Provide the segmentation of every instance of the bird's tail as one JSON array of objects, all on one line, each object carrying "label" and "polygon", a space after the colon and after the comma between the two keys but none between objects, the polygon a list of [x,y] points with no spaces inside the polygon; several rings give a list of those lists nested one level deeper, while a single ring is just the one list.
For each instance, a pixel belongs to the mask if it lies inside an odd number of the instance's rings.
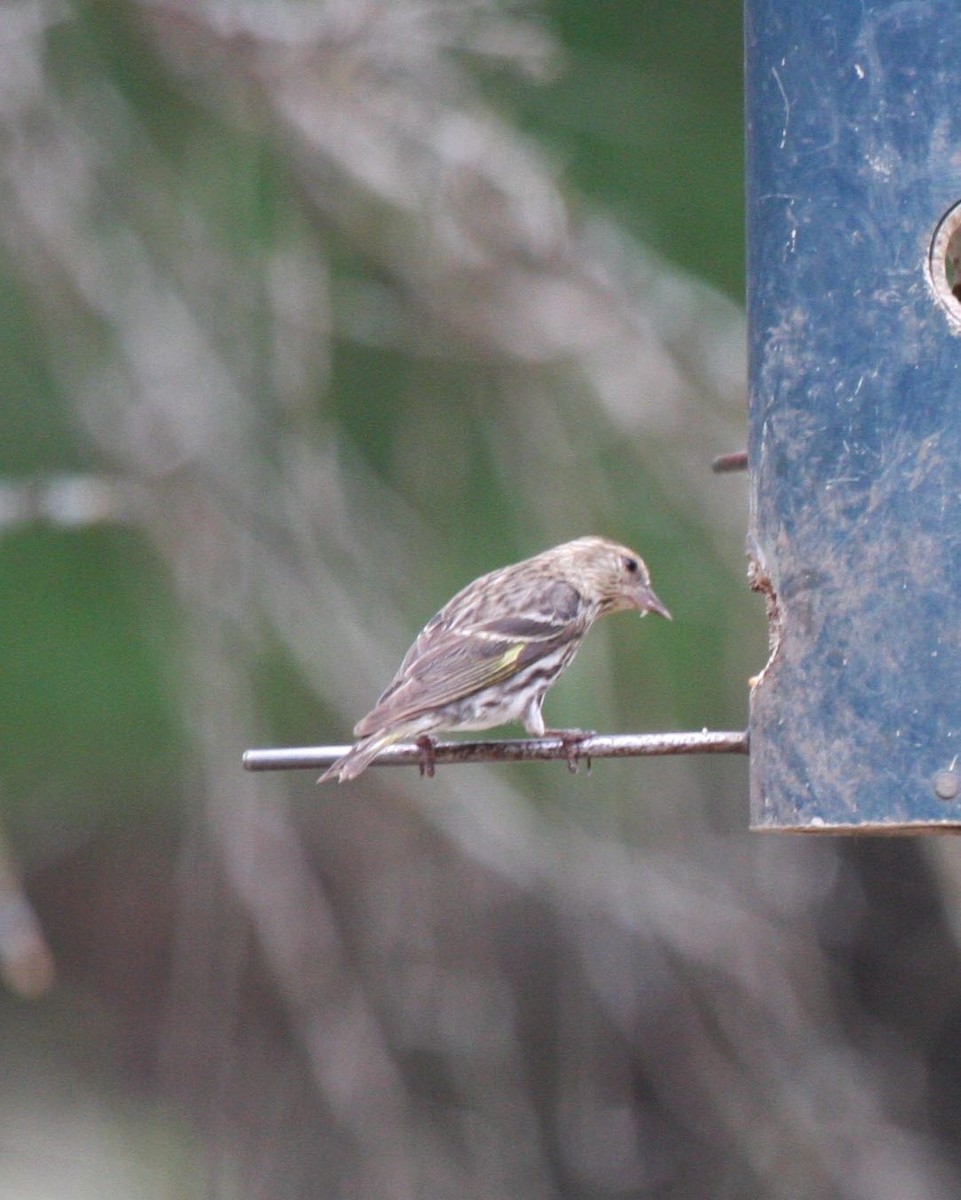
[{"label": "bird's tail", "polygon": [[377,731],[361,739],[344,755],[332,764],[324,774],[318,779],[319,784],[336,777],[342,783],[353,779],[362,774],[381,750],[402,739],[408,731],[403,728],[399,730]]}]

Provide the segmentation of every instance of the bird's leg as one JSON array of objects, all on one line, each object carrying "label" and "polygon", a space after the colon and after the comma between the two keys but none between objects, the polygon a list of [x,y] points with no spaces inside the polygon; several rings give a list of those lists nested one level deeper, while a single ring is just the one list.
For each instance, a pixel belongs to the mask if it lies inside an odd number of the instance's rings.
[{"label": "bird's leg", "polygon": [[428,778],[433,778],[435,774],[435,762],[434,749],[436,745],[436,740],[428,734],[422,734],[415,741],[421,752],[419,771],[421,778],[426,774]]},{"label": "bird's leg", "polygon": [[[594,735],[594,731],[575,729],[544,729],[544,736],[558,737],[562,742],[569,771],[576,774],[578,770],[580,754],[578,748],[580,743]],[[589,755],[584,755],[586,762],[587,773],[591,772],[591,759]]]}]

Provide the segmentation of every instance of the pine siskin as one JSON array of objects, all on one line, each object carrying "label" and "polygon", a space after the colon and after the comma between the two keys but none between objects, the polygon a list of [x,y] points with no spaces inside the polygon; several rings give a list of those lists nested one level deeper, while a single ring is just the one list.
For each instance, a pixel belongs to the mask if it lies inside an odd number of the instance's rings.
[{"label": "pine siskin", "polygon": [[435,730],[479,730],[519,720],[530,735],[561,734],[576,740],[581,732],[545,730],[541,709],[546,692],[573,659],[585,634],[601,615],[631,609],[671,616],[652,590],[646,563],[636,553],[605,538],[589,535],[477,578],[453,597],[421,631],[373,710],[355,725],[356,744],[326,771],[319,782],[335,777],[344,782],[359,776],[382,749],[405,738],[423,739]]}]

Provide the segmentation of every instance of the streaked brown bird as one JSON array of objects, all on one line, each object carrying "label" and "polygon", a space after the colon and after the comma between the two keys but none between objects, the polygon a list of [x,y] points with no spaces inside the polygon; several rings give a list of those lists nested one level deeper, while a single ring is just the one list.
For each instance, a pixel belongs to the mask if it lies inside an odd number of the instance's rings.
[{"label": "streaked brown bird", "polygon": [[321,776],[320,782],[336,777],[343,783],[360,775],[382,749],[405,738],[417,739],[429,755],[430,734],[440,730],[479,730],[517,721],[533,736],[555,735],[574,741],[585,736],[580,730],[546,730],[541,710],[546,692],[572,661],[586,633],[600,616],[620,611],[655,612],[670,620],[670,613],[652,590],[647,566],[637,553],[606,538],[591,535],[555,547],[530,558],[484,575],[463,588],[427,624],[407,652],[395,676],[374,707],[353,729],[358,742]]}]

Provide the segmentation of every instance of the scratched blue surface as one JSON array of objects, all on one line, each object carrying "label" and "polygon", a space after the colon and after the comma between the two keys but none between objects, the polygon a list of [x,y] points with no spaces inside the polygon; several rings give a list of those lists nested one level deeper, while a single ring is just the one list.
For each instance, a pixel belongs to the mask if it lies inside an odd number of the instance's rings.
[{"label": "scratched blue surface", "polygon": [[751,717],[752,822],[757,828],[890,828],[961,823],[961,795],[948,803],[934,795],[934,774],[961,764],[961,342],[927,284],[926,261],[938,220],[961,199],[961,4],[747,0],[747,45],[751,543],[760,574],[768,578],[777,603],[777,648],[753,693]]}]

